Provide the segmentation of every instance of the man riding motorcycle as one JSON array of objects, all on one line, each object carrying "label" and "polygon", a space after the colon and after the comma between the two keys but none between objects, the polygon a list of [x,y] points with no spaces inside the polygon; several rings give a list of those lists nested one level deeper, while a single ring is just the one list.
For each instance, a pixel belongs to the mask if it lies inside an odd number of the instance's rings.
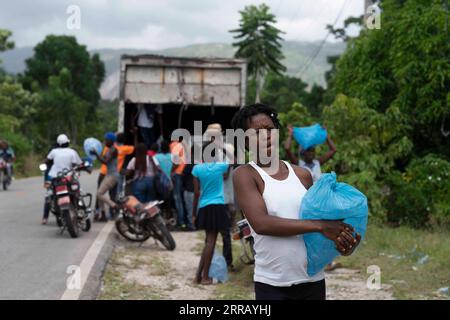
[{"label": "man riding motorcycle", "polygon": [[13,171],[13,162],[16,160],[15,155],[13,150],[6,141],[2,140],[0,140],[0,159],[4,159],[3,160],[6,164],[6,176],[9,181],[12,179]]},{"label": "man riding motorcycle", "polygon": [[[57,174],[65,169],[71,169],[73,166],[81,164],[82,162],[81,158],[75,150],[69,147],[70,140],[68,138],[65,134],[62,134],[57,137],[57,147],[52,149],[47,156],[46,165],[48,166],[46,167],[51,169],[46,173],[44,187],[48,189],[51,185],[51,180],[57,176]],[[45,200],[44,211],[44,215],[42,220],[42,224],[47,224],[50,210],[50,196],[46,196]]]}]

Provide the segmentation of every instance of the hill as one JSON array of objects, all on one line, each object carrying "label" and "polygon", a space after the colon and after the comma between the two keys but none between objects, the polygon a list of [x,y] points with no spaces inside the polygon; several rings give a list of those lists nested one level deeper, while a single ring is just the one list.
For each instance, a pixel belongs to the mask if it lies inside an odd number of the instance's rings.
[{"label": "hill", "polygon": [[[147,53],[174,56],[215,57],[232,57],[235,51],[231,44],[219,43],[208,43],[175,48],[170,48],[161,50],[129,49],[105,49],[91,50],[92,53],[99,53],[105,64],[106,70],[106,78],[100,89],[103,98],[111,100],[118,96],[119,80],[119,62],[121,54],[142,54]],[[319,42],[308,42],[286,41],[283,44],[283,52],[286,58],[283,62],[287,68],[287,74],[301,78],[310,85],[317,83],[323,86],[325,85],[324,74],[330,67],[326,60],[327,56],[339,54],[343,52],[345,48],[344,43],[326,43],[316,58],[311,64],[304,74],[300,74],[305,64],[313,55],[319,46]],[[2,66],[9,73],[18,73],[23,72],[25,65],[25,60],[33,55],[33,47],[22,47],[0,54],[0,58],[3,62]]]}]

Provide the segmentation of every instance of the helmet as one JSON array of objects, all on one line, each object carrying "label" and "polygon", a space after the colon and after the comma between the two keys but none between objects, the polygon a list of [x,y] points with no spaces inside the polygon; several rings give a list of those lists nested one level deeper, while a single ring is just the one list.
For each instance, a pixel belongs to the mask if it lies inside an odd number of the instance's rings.
[{"label": "helmet", "polygon": [[57,143],[59,146],[69,143],[70,141],[67,136],[68,135],[62,134],[60,134],[57,138]]},{"label": "helmet", "polygon": [[107,132],[104,137],[106,140],[110,140],[110,141],[114,142],[116,141],[116,137],[115,133],[111,132]]}]

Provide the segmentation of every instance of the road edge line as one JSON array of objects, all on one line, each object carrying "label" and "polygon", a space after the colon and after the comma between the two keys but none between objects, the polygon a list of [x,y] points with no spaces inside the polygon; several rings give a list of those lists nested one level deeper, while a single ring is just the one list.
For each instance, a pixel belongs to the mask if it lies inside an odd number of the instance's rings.
[{"label": "road edge line", "polygon": [[81,280],[81,284],[80,289],[72,289],[66,288],[60,299],[61,300],[78,300],[86,284],[88,278],[94,266],[97,259],[110,235],[111,231],[113,230],[114,224],[111,220],[99,231],[99,233],[96,238],[86,253],[79,266]]}]

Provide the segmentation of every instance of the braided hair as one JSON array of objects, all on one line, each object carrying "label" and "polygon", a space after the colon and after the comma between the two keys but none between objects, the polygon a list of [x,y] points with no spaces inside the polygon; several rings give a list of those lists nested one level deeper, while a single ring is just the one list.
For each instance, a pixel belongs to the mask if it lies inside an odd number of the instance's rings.
[{"label": "braided hair", "polygon": [[238,111],[234,116],[231,123],[234,130],[240,129],[247,130],[249,127],[249,122],[251,119],[253,117],[260,114],[265,114],[270,117],[276,129],[280,129],[280,123],[278,119],[278,113],[271,107],[265,104],[261,103],[257,103],[251,105],[245,106]]}]

